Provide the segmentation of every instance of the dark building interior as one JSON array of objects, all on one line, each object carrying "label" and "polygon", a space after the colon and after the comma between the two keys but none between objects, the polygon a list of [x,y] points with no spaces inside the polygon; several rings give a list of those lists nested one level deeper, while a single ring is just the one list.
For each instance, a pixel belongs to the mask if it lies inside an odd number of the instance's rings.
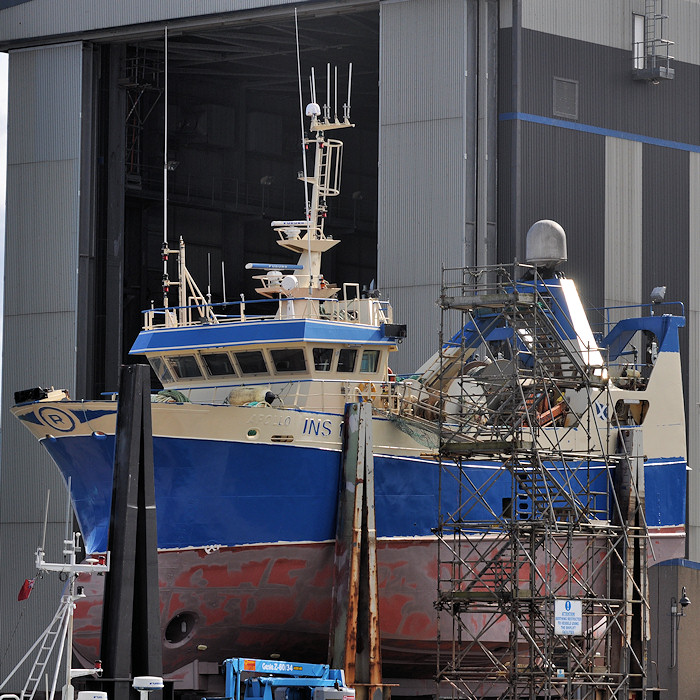
[{"label": "dark building interior", "polygon": [[[304,185],[297,178],[303,167],[295,18],[290,14],[278,19],[239,24],[218,29],[168,31],[168,212],[168,242],[175,249],[181,236],[187,245],[187,264],[202,292],[214,302],[247,300],[256,299],[252,274],[244,269],[246,262],[295,262],[277,243],[271,220],[304,218]],[[148,39],[102,48],[102,113],[123,117],[123,134],[105,119],[99,122],[104,163],[118,151],[124,151],[123,178],[104,172],[98,179],[104,228],[96,269],[97,308],[108,309],[110,249],[120,228],[119,197],[123,198],[123,292],[120,330],[124,345],[118,362],[130,361],[127,353],[141,326],[141,311],[151,306],[163,307],[161,246],[163,241],[165,79],[164,34],[161,30]],[[330,200],[326,234],[344,240],[324,258],[324,276],[332,282],[358,281],[368,287],[376,277],[378,124],[378,11],[298,17],[299,53],[303,107],[310,101],[310,76],[313,67],[318,103],[327,101],[327,64],[331,72],[331,114],[337,102],[340,119],[347,98],[349,66],[352,62],[351,120],[357,126],[342,133],[344,145],[341,193]],[[107,312],[97,315],[94,358],[105,356],[104,373],[95,367],[94,394],[115,389],[110,348],[119,329],[111,326]],[[169,279],[176,280],[174,255],[169,263]],[[177,294],[171,286],[169,305],[177,304]],[[104,338],[105,352],[100,352],[100,338]]]}]

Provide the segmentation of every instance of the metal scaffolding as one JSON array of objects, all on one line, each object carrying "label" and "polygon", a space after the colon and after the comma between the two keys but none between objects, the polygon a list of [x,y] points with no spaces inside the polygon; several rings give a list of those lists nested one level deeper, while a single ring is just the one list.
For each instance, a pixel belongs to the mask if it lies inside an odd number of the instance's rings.
[{"label": "metal scaffolding", "polygon": [[646,644],[649,634],[641,431],[617,425],[614,414],[605,424],[595,418],[609,402],[606,370],[601,350],[572,332],[559,295],[551,293],[559,280],[544,281],[531,266],[444,269],[442,281],[440,347],[433,379],[405,421],[417,429],[437,424],[440,472],[440,517],[438,527],[438,681],[451,687],[453,698],[578,698],[595,700],[646,697]]}]

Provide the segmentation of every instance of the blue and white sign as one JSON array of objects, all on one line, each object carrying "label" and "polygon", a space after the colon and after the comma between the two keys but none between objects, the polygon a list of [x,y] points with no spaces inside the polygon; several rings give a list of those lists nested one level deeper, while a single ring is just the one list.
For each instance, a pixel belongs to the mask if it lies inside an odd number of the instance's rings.
[{"label": "blue and white sign", "polygon": [[582,635],[582,602],[579,600],[555,600],[555,635]]}]

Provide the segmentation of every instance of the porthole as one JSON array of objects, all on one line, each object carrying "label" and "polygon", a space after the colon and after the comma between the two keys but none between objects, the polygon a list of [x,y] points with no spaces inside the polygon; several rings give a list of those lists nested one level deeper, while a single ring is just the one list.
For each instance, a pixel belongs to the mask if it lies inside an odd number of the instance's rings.
[{"label": "porthole", "polygon": [[184,644],[193,636],[198,618],[196,614],[190,611],[179,613],[172,618],[166,627],[165,632],[165,640],[169,645],[178,646]]}]

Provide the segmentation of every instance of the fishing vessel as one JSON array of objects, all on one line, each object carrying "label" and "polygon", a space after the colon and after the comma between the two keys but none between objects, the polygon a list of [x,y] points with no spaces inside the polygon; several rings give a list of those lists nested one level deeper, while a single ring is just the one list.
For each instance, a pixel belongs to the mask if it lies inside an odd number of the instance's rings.
[{"label": "fishing vessel", "polygon": [[[453,425],[464,446],[462,468],[479,496],[464,516],[479,521],[513,501],[513,481],[505,459],[513,435],[549,450],[549,469],[561,474],[571,509],[595,492],[597,518],[613,517],[609,455],[619,452],[619,430],[631,425],[643,432],[646,521],[657,560],[684,556],[686,441],[678,331],[685,319],[649,306],[587,315],[573,282],[554,268],[567,257],[564,233],[554,222],[537,222],[528,235],[528,261],[520,265],[470,270],[458,293],[471,298],[467,324],[443,340],[434,356],[409,376],[396,376],[390,369],[390,358],[406,335],[406,326],[395,321],[390,302],[354,283],[333,284],[322,273],[322,255],[338,243],[325,229],[328,200],[340,192],[342,141],[328,136],[351,127],[349,97],[340,112],[330,104],[320,107],[312,95],[303,145],[314,166],[300,176],[305,188],[305,212],[301,219],[271,222],[287,262],[249,262],[261,299],[217,305],[202,293],[187,268],[184,241],[173,248],[164,240],[164,306],[144,311],[143,329],[131,348],[131,355],[147,359],[164,388],[153,395],[152,413],[164,667],[173,679],[195,660],[216,662],[233,654],[326,659],[332,601],[334,544],[340,483],[344,405],[371,401],[382,650],[384,663],[393,675],[432,675],[434,667],[437,549],[434,531],[440,509],[453,511],[467,500],[460,487],[440,480],[440,448]],[[71,487],[71,497],[88,553],[107,550],[117,400],[74,400],[65,391],[36,389],[17,393],[13,414],[41,442]],[[85,594],[75,617],[75,649],[88,661],[98,657],[102,579],[82,580]],[[512,367],[520,367],[520,378],[544,361],[547,355],[548,389],[536,397],[528,392],[528,379],[513,380]],[[585,480],[552,454],[552,446],[585,462]],[[563,350],[543,352],[541,324],[547,323],[546,339]],[[175,263],[178,276],[171,282],[168,270]],[[177,305],[167,302],[177,290]]]}]

